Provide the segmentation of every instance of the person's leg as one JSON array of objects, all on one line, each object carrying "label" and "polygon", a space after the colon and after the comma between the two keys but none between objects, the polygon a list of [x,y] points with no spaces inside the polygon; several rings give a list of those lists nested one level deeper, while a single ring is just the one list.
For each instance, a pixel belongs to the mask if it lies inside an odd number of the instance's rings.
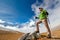
[{"label": "person's leg", "polygon": [[39,24],[43,21],[38,21],[36,24],[36,32],[39,32]]},{"label": "person's leg", "polygon": [[48,24],[47,19],[44,19],[43,22],[49,33],[50,34],[48,34],[50,38],[51,36],[51,32]]}]

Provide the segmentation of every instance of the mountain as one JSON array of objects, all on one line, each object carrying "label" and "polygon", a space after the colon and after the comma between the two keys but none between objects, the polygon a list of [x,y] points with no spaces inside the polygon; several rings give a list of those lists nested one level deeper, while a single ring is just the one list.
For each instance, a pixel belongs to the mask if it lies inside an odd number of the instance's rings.
[{"label": "mountain", "polygon": [[59,30],[60,29],[60,25],[58,25],[53,28],[51,29],[54,30]]},{"label": "mountain", "polygon": [[[0,40],[17,40],[21,38],[25,33],[20,32],[15,30],[8,29],[3,27],[0,27]],[[60,25],[57,25],[59,26],[55,26],[51,31],[52,35],[52,39],[51,37],[50,39],[46,37],[44,39],[44,36],[47,36],[47,32],[42,33],[39,35],[44,35],[37,40],[60,40]]]},{"label": "mountain", "polygon": [[2,27],[0,27],[0,40],[18,40],[24,33],[13,30]]}]

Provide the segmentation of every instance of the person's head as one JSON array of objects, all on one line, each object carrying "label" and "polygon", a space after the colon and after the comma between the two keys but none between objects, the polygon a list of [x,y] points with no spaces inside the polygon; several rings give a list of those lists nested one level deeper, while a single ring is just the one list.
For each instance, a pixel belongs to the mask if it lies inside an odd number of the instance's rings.
[{"label": "person's head", "polygon": [[40,11],[43,11],[43,8],[39,8]]}]

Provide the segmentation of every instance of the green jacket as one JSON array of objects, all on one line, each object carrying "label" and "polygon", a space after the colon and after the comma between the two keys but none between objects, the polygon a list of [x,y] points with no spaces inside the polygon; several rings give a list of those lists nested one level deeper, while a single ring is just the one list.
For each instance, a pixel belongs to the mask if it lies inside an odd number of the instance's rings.
[{"label": "green jacket", "polygon": [[46,12],[48,11],[44,10],[40,12],[39,16],[38,16],[40,20],[46,19],[47,17],[47,13]]}]

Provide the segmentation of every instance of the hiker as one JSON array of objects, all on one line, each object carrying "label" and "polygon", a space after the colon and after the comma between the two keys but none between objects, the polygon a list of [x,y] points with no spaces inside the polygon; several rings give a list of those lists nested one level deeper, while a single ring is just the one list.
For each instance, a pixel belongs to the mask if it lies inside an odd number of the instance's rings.
[{"label": "hiker", "polygon": [[36,33],[39,33],[39,25],[40,23],[44,23],[44,24],[48,31],[48,37],[51,38],[51,33],[48,23],[47,19],[48,15],[49,15],[47,11],[42,8],[39,8],[40,12],[39,16],[34,18],[39,18],[39,20],[40,21],[36,22],[36,28],[37,26]]}]

